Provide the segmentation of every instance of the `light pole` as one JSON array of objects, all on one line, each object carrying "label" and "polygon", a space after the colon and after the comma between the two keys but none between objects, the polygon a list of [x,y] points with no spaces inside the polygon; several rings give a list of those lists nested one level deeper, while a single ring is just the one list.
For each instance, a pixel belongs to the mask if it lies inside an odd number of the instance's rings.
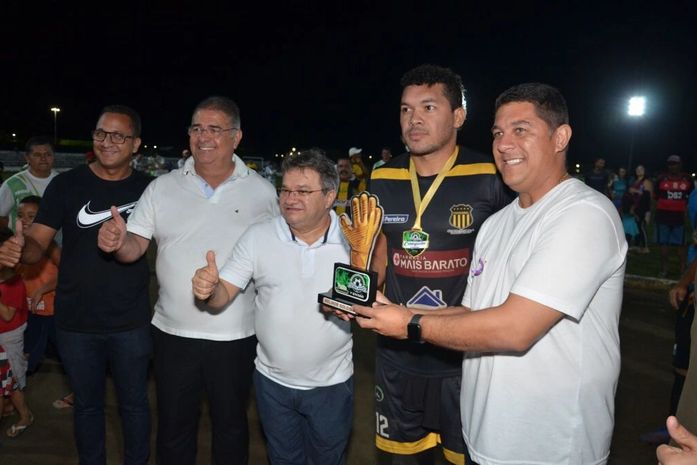
[{"label": "light pole", "polygon": [[61,111],[59,107],[53,107],[49,110],[52,111],[54,116],[54,146],[58,145],[57,144],[57,113]]},{"label": "light pole", "polygon": [[[640,118],[645,114],[646,106],[646,98],[643,96],[633,96],[628,100],[627,115],[631,118]],[[627,173],[632,173],[632,167],[635,136],[637,123],[631,125],[632,127],[630,133],[630,145],[628,159]]]}]

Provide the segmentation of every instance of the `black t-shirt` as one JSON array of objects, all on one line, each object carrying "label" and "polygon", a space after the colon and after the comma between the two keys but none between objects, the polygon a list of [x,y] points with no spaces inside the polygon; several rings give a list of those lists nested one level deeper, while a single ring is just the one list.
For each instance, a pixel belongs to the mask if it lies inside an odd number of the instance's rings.
[{"label": "black t-shirt", "polygon": [[602,193],[607,196],[609,188],[608,189],[609,181],[609,174],[606,170],[599,173],[591,171],[585,175],[585,183],[590,187]]},{"label": "black t-shirt", "polygon": [[[385,294],[392,302],[425,309],[460,305],[466,286],[472,253],[477,233],[486,219],[511,201],[513,194],[502,184],[490,157],[461,147],[456,162],[445,178],[422,216],[422,230],[429,234],[429,248],[419,256],[413,257],[405,252],[402,246],[402,233],[412,228],[415,220],[415,210],[409,174],[409,154],[400,155],[372,172],[369,191],[378,196],[385,213],[382,230],[387,239],[387,266],[385,284]],[[378,356],[403,370],[417,374],[451,375],[461,373],[462,353],[426,344],[419,344],[378,336]],[[418,181],[422,199],[437,176],[419,177]]]},{"label": "black t-shirt", "polygon": [[87,164],[59,175],[47,186],[35,222],[63,232],[62,250],[55,301],[55,316],[57,326],[62,329],[79,332],[106,333],[122,331],[141,327],[148,324],[151,316],[149,301],[149,269],[145,256],[130,264],[119,263],[113,256],[98,249],[97,242],[98,231],[102,224],[111,218],[110,207],[115,205],[126,219],[152,178],[134,170],[125,180],[107,181],[96,176]]}]

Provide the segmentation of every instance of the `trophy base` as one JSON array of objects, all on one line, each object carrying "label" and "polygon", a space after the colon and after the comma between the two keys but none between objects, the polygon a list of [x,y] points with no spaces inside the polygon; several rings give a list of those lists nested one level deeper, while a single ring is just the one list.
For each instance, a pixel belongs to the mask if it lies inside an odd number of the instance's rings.
[{"label": "trophy base", "polygon": [[322,293],[318,294],[318,303],[342,312],[349,314],[353,316],[359,316],[363,318],[369,318],[355,312],[352,308],[353,302],[340,298],[332,296],[331,291],[327,293]]}]

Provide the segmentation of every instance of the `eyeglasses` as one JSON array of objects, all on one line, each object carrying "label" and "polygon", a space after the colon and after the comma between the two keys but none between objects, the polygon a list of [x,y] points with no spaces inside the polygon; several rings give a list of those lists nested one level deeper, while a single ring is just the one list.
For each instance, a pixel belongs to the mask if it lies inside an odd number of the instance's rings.
[{"label": "eyeglasses", "polygon": [[133,136],[129,136],[122,134],[118,132],[111,132],[105,131],[101,129],[95,129],[92,133],[93,140],[100,142],[104,141],[108,135],[112,143],[117,144],[121,144],[125,143],[126,139],[133,138]]},{"label": "eyeglasses", "polygon": [[236,127],[226,128],[222,128],[218,126],[210,126],[192,125],[187,128],[187,132],[189,136],[201,136],[207,132],[213,137],[217,138],[221,136],[223,132],[228,131],[240,130]]},{"label": "eyeglasses", "polygon": [[301,198],[306,198],[310,195],[315,192],[321,192],[319,191],[325,192],[325,189],[309,190],[300,189],[298,190],[293,190],[284,188],[280,188],[280,196],[290,196],[293,194],[297,194]]}]

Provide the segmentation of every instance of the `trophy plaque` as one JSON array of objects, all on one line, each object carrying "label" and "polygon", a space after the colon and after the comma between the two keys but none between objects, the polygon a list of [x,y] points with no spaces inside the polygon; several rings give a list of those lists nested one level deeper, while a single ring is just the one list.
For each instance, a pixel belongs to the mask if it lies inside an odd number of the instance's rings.
[{"label": "trophy plaque", "polygon": [[339,220],[342,231],[350,247],[350,264],[334,263],[333,284],[330,292],[318,294],[318,303],[352,315],[357,315],[352,309],[353,303],[369,307],[374,302],[377,290],[377,273],[370,270],[370,262],[375,244],[381,228],[384,213],[377,196],[367,192],[363,192],[352,197],[350,201],[351,218],[345,212],[340,215]]}]

